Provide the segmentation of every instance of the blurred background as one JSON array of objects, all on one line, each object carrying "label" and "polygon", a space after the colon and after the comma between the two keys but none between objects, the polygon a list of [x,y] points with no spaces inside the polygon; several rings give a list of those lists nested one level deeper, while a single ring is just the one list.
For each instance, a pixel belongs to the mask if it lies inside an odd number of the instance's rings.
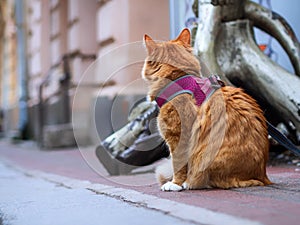
[{"label": "blurred background", "polygon": [[[41,146],[52,147],[71,146],[76,144],[73,134],[74,124],[71,117],[83,125],[84,129],[76,138],[86,145],[97,144],[99,136],[105,137],[126,123],[127,114],[132,104],[147,93],[146,87],[131,83],[140,78],[141,61],[137,60],[137,67],[118,72],[111,80],[103,67],[111,67],[118,59],[118,53],[106,61],[101,61],[101,57],[125,44],[138,42],[142,46],[141,40],[145,33],[158,40],[166,40],[176,37],[183,27],[192,28],[197,25],[197,19],[192,8],[199,3],[194,0],[66,0],[0,0],[0,128],[2,136],[15,140],[31,139],[37,141]],[[254,1],[275,11],[285,18],[299,38],[300,34],[299,11],[300,2],[296,0],[283,1],[279,0]],[[260,30],[255,30],[257,43],[262,47],[264,52],[283,67],[293,73],[292,67],[287,56],[275,39],[271,38]],[[117,101],[111,97],[116,95],[119,90],[124,90],[117,100],[118,104],[114,104],[116,123],[113,127],[110,121],[112,104]],[[89,94],[77,96],[76,102],[73,106],[76,89],[81,82],[82,92]],[[141,54],[140,58],[144,57],[144,51],[138,51],[131,54]],[[106,90],[99,96],[99,88]],[[98,60],[98,66],[90,67]],[[84,85],[81,77],[85,74]],[[90,70],[92,75],[84,73]],[[95,123],[95,129],[90,128]],[[129,53],[126,57],[133,57]],[[120,58],[125,56],[120,54]]]}]

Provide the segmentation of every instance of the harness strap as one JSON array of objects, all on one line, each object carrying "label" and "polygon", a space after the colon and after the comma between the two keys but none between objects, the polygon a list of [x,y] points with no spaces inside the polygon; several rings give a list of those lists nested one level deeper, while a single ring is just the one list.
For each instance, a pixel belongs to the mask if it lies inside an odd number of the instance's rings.
[{"label": "harness strap", "polygon": [[219,89],[222,85],[218,83],[219,77],[215,75],[213,75],[208,78],[201,78],[191,75],[187,75],[179,78],[171,82],[164,88],[159,92],[155,99],[155,100],[160,108],[165,104],[170,101],[177,96],[181,94],[186,93],[191,94],[196,101],[196,105],[199,106],[208,98],[213,94],[215,90]]}]

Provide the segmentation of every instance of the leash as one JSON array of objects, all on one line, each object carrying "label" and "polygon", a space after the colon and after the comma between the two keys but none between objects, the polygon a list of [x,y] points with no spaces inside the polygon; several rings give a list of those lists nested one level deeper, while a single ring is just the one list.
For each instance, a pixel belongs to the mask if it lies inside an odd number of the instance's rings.
[{"label": "leash", "polygon": [[297,156],[300,157],[300,149],[295,145],[282,133],[269,122],[267,121],[268,128],[268,132],[271,137],[273,138],[280,144],[284,147],[292,152]]}]

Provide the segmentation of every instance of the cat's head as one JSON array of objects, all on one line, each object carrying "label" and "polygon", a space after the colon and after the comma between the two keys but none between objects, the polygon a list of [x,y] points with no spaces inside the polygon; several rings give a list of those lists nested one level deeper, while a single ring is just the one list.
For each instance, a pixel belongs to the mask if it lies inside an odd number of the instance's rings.
[{"label": "cat's head", "polygon": [[148,81],[153,81],[159,78],[166,78],[172,80],[174,80],[183,75],[190,74],[200,76],[200,64],[198,59],[193,55],[192,48],[190,44],[191,37],[190,32],[186,27],[181,32],[177,38],[173,40],[162,42],[154,41],[149,35],[144,35],[144,42],[147,52],[147,56],[144,65],[142,73],[143,78]]}]

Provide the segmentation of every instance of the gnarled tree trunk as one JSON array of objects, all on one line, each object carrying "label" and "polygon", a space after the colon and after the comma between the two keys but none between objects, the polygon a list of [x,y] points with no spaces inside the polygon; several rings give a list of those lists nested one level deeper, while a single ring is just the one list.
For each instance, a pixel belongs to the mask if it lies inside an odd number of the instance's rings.
[{"label": "gnarled tree trunk", "polygon": [[[300,51],[299,43],[294,33],[282,17],[256,4],[246,0],[237,0],[219,1],[213,0],[209,3],[205,0],[199,0],[199,21],[198,28],[195,40],[195,49],[197,53],[204,62],[210,72],[220,74],[222,78],[237,86],[241,86],[255,98],[259,101],[266,113],[267,119],[274,123],[284,122],[288,126],[295,127],[299,135],[300,131],[300,78],[296,75],[299,75],[300,67],[299,55]],[[295,70],[295,74],[290,73],[278,65],[265,55],[258,47],[254,40],[253,33],[253,24],[257,26],[271,35],[278,40],[286,51],[292,63]]]}]

